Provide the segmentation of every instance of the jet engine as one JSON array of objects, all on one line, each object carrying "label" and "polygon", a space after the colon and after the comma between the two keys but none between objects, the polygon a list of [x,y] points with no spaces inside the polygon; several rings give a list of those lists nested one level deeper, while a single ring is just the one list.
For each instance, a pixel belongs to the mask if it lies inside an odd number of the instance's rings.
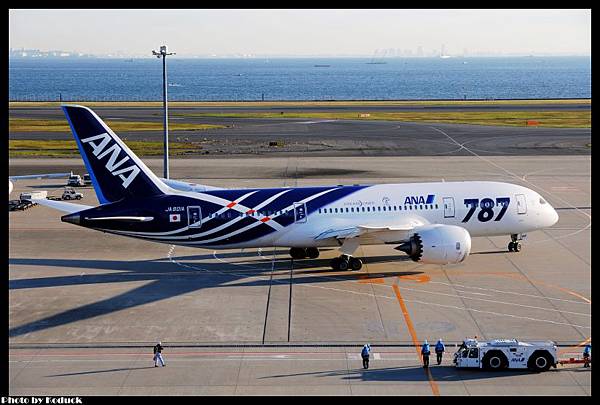
[{"label": "jet engine", "polygon": [[452,225],[447,225],[435,224],[433,225],[426,225],[414,228],[408,240],[395,248],[407,254],[413,261],[428,264],[454,264],[462,262],[469,255],[471,248],[471,238],[469,232],[464,228]]}]

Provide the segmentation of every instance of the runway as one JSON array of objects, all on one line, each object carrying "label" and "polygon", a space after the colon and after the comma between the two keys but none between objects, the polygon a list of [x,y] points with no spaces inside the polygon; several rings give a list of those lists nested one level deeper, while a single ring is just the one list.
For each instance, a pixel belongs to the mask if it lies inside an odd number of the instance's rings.
[{"label": "runway", "polygon": [[[202,148],[198,153],[205,157],[238,155],[261,156],[301,156],[307,153],[316,156],[344,156],[348,157],[365,156],[469,156],[468,151],[455,145],[439,133],[435,128],[445,131],[460,143],[482,155],[496,156],[505,155],[591,155],[591,128],[508,127],[455,124],[437,124],[371,120],[292,119],[282,118],[259,119],[243,118],[195,117],[187,115],[196,112],[241,112],[237,107],[211,109],[207,108],[170,108],[170,123],[199,123],[223,125],[227,128],[197,131],[170,131],[170,141],[198,142]],[[108,120],[153,121],[162,123],[162,112],[160,108],[94,108],[101,118]],[[65,119],[59,107],[43,108],[10,108],[9,118]],[[8,139],[60,139],[73,140],[70,132],[11,132]],[[119,132],[120,136],[127,140],[148,140],[159,141],[163,139],[163,130]],[[555,106],[551,108],[590,108],[586,106]],[[469,106],[458,109],[469,111],[483,107]],[[279,141],[283,146],[269,147],[271,141]],[[318,112],[326,112],[328,108],[318,107]],[[519,106],[503,106],[499,109],[517,107]]]},{"label": "runway", "polygon": [[[406,157],[396,156],[319,157],[310,155],[270,157],[172,159],[171,176],[223,187],[252,187],[469,180],[507,181],[535,189],[559,211],[560,221],[550,229],[529,234],[521,253],[507,253],[508,237],[473,238],[472,254],[462,264],[443,266],[415,264],[389,246],[366,246],[358,249],[366,264],[359,272],[335,272],[327,264],[337,251],[323,250],[319,259],[292,261],[284,249],[208,250],[157,244],[100,233],[59,222],[61,214],[44,207],[9,213],[9,364],[10,394],[79,394],[202,395],[207,394],[386,395],[591,395],[591,372],[580,367],[561,367],[539,375],[526,372],[489,373],[477,370],[457,370],[449,363],[455,344],[467,337],[491,338],[550,339],[561,345],[560,357],[580,355],[581,344],[591,337],[591,156],[465,156]],[[82,167],[80,159],[10,159],[11,174]],[[449,349],[444,363],[424,372],[413,343],[444,338]],[[60,190],[63,184],[55,179],[17,182],[11,198],[26,190]],[[155,369],[152,364],[151,345],[162,339],[167,367]],[[358,352],[367,341],[375,350],[370,370],[361,370]],[[84,188],[83,204],[96,205],[93,188]],[[154,172],[161,173],[163,163],[158,159],[143,159]]]}]

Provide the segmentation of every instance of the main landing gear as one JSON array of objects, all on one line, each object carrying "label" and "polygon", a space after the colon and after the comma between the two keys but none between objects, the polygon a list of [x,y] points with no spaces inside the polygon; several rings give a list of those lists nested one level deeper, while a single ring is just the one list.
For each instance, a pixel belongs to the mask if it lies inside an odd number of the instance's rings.
[{"label": "main landing gear", "polygon": [[[360,259],[343,253],[341,256],[334,258],[330,261],[330,266],[335,270],[339,270],[343,271],[348,270],[360,270],[363,264]],[[289,253],[292,259],[299,260],[308,258],[315,259],[319,257],[319,249],[314,247],[304,248],[300,248],[294,247],[290,249]]]},{"label": "main landing gear", "polygon": [[521,243],[517,240],[521,240],[523,238],[519,238],[519,234],[511,234],[511,242],[509,242],[508,246],[508,250],[511,252],[520,252],[522,248]]},{"label": "main landing gear", "polygon": [[313,247],[305,248],[297,248],[295,247],[290,249],[290,255],[293,259],[298,260],[307,258],[314,259],[318,258],[319,256],[319,252],[318,248]]},{"label": "main landing gear", "polygon": [[340,256],[331,260],[329,265],[335,270],[339,270],[344,271],[349,269],[354,270],[360,270],[363,264],[361,260],[357,258],[344,254]]}]

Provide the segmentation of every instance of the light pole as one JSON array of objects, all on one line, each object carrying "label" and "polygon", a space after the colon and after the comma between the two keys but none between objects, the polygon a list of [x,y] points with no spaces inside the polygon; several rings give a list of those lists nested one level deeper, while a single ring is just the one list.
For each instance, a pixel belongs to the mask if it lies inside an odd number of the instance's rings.
[{"label": "light pole", "polygon": [[159,52],[153,51],[151,53],[159,58],[163,57],[163,98],[164,120],[164,178],[169,180],[169,161],[168,138],[168,117],[167,94],[167,84],[166,61],[166,56],[171,55],[175,55],[175,53],[167,53],[167,46],[161,46]]}]

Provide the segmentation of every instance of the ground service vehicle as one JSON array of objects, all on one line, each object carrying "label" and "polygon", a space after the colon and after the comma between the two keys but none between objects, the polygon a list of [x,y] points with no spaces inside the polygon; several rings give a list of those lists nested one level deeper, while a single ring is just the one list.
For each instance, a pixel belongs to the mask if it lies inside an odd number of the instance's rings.
[{"label": "ground service vehicle", "polygon": [[92,185],[91,177],[87,172],[83,177],[84,185],[89,186],[87,185]]},{"label": "ground service vehicle", "polygon": [[523,342],[516,339],[498,339],[480,342],[475,339],[469,339],[464,341],[459,349],[454,356],[454,362],[457,368],[481,368],[489,370],[512,369],[528,369],[539,372],[546,371],[552,366],[556,368],[558,362],[557,353],[557,347],[555,343],[551,341],[541,341]]},{"label": "ground service vehicle", "polygon": [[9,211],[13,211],[20,210],[22,211],[34,206],[38,204],[36,203],[32,203],[31,201],[27,200],[10,200],[9,203]]},{"label": "ground service vehicle", "polygon": [[43,199],[47,198],[47,191],[37,191],[33,192],[24,192],[20,194],[20,200],[23,201],[30,201],[33,199]]},{"label": "ground service vehicle", "polygon": [[79,200],[83,198],[83,194],[75,191],[73,188],[69,187],[65,187],[64,191],[62,195],[62,200]]},{"label": "ground service vehicle", "polygon": [[67,185],[68,186],[83,186],[85,185],[83,180],[80,175],[71,175],[68,180]]}]

